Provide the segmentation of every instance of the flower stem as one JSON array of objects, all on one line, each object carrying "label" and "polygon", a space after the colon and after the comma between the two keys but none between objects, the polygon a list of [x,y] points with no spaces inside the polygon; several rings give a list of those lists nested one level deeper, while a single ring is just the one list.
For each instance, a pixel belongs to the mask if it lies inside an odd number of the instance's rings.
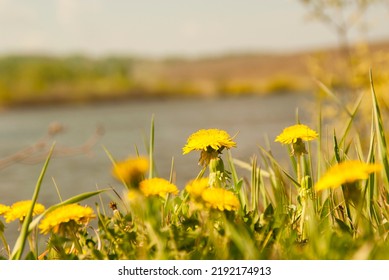
[{"label": "flower stem", "polygon": [[302,203],[302,208],[300,225],[301,241],[304,241],[306,239],[305,228],[306,211],[307,209],[307,200],[308,199],[304,198],[301,203]]},{"label": "flower stem", "polygon": [[[189,193],[186,193],[183,199],[180,204],[177,208],[175,212],[175,216],[176,215],[181,211],[183,204],[185,204],[189,197]],[[207,166],[204,166],[199,173],[196,178],[196,180],[197,180],[203,177],[204,174],[207,168]]]},{"label": "flower stem", "polygon": [[301,187],[301,177],[302,179],[301,172],[301,154],[297,153],[299,154],[296,154],[296,161],[297,177],[297,181],[300,185]]},{"label": "flower stem", "polygon": [[77,251],[78,251],[77,255],[79,255],[83,253],[83,250],[79,241],[79,239],[74,231],[71,231],[71,234],[73,238],[72,238]]},{"label": "flower stem", "polygon": [[5,237],[3,232],[1,230],[0,233],[0,239],[2,240],[4,247],[7,252],[7,255],[10,256],[11,254],[11,252],[8,244]]},{"label": "flower stem", "polygon": [[300,219],[300,227],[301,241],[303,241],[306,239],[305,230],[305,224],[307,205],[307,187],[305,183],[303,185],[302,178],[301,157],[301,153],[297,153],[295,154],[296,158],[297,179],[297,180],[300,185],[300,195],[302,207]]}]

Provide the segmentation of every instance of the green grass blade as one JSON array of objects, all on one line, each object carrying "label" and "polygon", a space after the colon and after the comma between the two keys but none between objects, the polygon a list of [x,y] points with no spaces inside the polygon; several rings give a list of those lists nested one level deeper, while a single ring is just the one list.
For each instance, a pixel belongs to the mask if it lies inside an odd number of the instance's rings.
[{"label": "green grass blade", "polygon": [[334,132],[333,140],[334,142],[334,152],[335,158],[338,164],[339,163],[342,161],[340,156],[338,143],[335,131]]},{"label": "green grass blade", "polygon": [[354,108],[352,112],[349,116],[350,116],[349,120],[344,130],[343,134],[339,143],[341,145],[344,143],[349,132],[353,123],[354,123],[356,115],[362,102],[363,95],[360,95],[355,104]]},{"label": "green grass blade", "polygon": [[26,240],[28,236],[29,232],[29,228],[32,218],[34,208],[39,195],[43,179],[45,174],[52,155],[54,149],[55,143],[54,143],[51,148],[42,169],[34,190],[34,194],[33,194],[31,206],[24,220],[20,234],[18,237],[12,252],[11,257],[12,260],[20,260],[22,256],[25,246]]},{"label": "green grass blade", "polygon": [[351,118],[353,115],[343,103],[325,84],[318,80],[315,80],[316,83],[319,87],[324,92],[334,100]]},{"label": "green grass blade", "polygon": [[370,80],[371,90],[373,105],[373,114],[375,125],[375,130],[377,134],[378,154],[382,162],[384,169],[384,174],[386,190],[389,191],[389,164],[387,144],[386,141],[384,128],[381,114],[376,95],[372,76],[372,72],[370,70]]},{"label": "green grass blade", "polygon": [[171,182],[172,184],[174,177],[174,172],[175,174],[174,167],[174,157],[172,157],[170,172],[169,178],[169,182]]},{"label": "green grass blade", "polygon": [[318,130],[319,138],[318,136],[317,155],[317,164],[316,177],[320,179],[321,175],[322,169],[321,171],[322,166],[321,166],[323,158],[322,157],[322,149],[323,145],[322,140],[322,130],[323,132],[322,125],[322,108],[321,104],[319,104],[318,123]]},{"label": "green grass blade", "polygon": [[150,170],[149,174],[149,178],[153,178],[155,175],[154,156],[154,143],[155,145],[154,138],[154,134],[155,130],[154,123],[154,115],[152,115],[151,125],[150,130],[150,135],[149,152]]},{"label": "green grass blade", "polygon": [[251,197],[251,209],[249,210],[257,210],[257,201],[259,197],[258,189],[259,181],[259,173],[257,170],[257,160],[255,156],[254,156],[252,160],[251,180],[251,189],[250,193]]},{"label": "green grass blade", "polygon": [[234,164],[234,160],[231,154],[230,150],[227,150],[227,162],[231,173],[231,177],[234,184],[235,190],[238,183],[239,181],[236,169]]},{"label": "green grass blade", "polygon": [[[252,166],[248,163],[238,159],[234,158],[232,160],[234,164],[241,168],[245,169],[249,171],[253,170],[252,169]],[[260,170],[261,174],[261,176],[269,178],[270,176],[269,172],[268,172],[264,170]]]},{"label": "green grass blade", "polygon": [[[116,163],[117,164],[115,159],[114,159],[112,155],[109,151],[105,146],[101,146],[103,147],[103,149],[107,155],[111,162],[115,170],[116,167]],[[120,180],[124,187],[125,186],[128,190],[129,188],[129,187],[126,181],[122,178],[120,178]]]},{"label": "green grass blade", "polygon": [[260,146],[258,146],[263,154],[267,156],[270,161],[289,178],[296,186],[300,187],[300,183],[295,180],[292,175],[291,175],[276,161],[272,155],[263,148]]},{"label": "green grass blade", "polygon": [[[243,182],[243,180],[238,178],[238,173],[237,173],[235,165],[237,160],[233,158],[231,153],[229,149],[227,152],[227,163],[228,163],[231,174],[232,181],[234,185],[234,190],[238,193],[241,204],[243,208],[247,205],[248,201],[247,201],[245,193],[244,188],[242,188]],[[245,164],[249,165],[250,164],[244,163]]]},{"label": "green grass blade", "polygon": [[[367,208],[369,211],[370,218],[374,217],[373,216],[372,214],[373,210],[373,201],[378,199],[378,197],[376,197],[377,190],[370,180],[367,180],[365,184],[364,195],[364,197],[366,201]],[[374,120],[371,127],[369,150],[367,158],[367,162],[372,163],[375,161],[375,157],[374,153],[376,144],[376,140],[374,128]]]}]

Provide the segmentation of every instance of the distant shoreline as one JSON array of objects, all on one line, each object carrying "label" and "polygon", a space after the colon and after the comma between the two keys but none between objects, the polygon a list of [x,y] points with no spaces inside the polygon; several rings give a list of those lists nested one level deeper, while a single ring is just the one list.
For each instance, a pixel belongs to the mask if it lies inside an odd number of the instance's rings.
[{"label": "distant shoreline", "polygon": [[[338,70],[334,64],[345,59],[338,49],[324,49],[290,54],[236,54],[192,59],[178,58],[169,58],[156,60],[127,57],[90,58],[82,56],[56,57],[40,55],[22,56],[17,55],[0,57],[0,108],[31,107],[61,104],[77,104],[173,98],[263,95],[285,92],[303,92],[310,91],[316,87],[313,81],[314,75],[312,67],[317,67],[313,63],[322,63],[321,71],[333,75],[334,86],[342,86],[343,81],[341,77],[336,76]],[[389,41],[369,44],[369,53],[389,53]],[[387,67],[387,65],[372,65],[373,69],[379,71],[379,67]]]},{"label": "distant shoreline", "polygon": [[223,94],[211,96],[204,96],[200,95],[186,96],[171,95],[167,96],[161,96],[127,97],[105,98],[85,100],[83,101],[59,100],[48,100],[41,102],[23,102],[7,105],[9,106],[0,106],[0,113],[8,111],[23,110],[27,109],[36,110],[48,108],[53,108],[93,106],[100,106],[127,103],[142,103],[165,102],[181,100],[192,100],[196,101],[200,100],[221,99],[246,98],[257,96],[258,97],[263,96],[261,97],[290,94],[302,95],[307,94],[307,91],[292,91],[290,92],[276,92],[265,94],[248,93],[243,95],[223,95]]}]

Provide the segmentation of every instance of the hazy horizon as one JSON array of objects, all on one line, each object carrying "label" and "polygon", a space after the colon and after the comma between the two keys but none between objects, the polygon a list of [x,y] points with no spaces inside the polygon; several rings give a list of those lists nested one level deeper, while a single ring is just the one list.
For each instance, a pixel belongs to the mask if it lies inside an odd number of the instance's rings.
[{"label": "hazy horizon", "polygon": [[[316,21],[306,21],[307,11],[299,0],[283,0],[263,1],[249,0],[242,2],[229,0],[221,1],[186,1],[184,6],[179,0],[165,0],[163,4],[150,1],[118,1],[88,0],[81,1],[71,0],[53,0],[21,1],[0,0],[0,32],[3,36],[0,46],[0,55],[15,54],[83,55],[94,56],[126,55],[146,57],[199,57],[241,53],[288,53],[337,46],[337,35],[325,25]],[[354,42],[361,38],[372,41],[389,40],[389,9],[383,9],[380,5],[371,8],[365,18],[370,27],[367,32],[352,31],[349,41]]]}]

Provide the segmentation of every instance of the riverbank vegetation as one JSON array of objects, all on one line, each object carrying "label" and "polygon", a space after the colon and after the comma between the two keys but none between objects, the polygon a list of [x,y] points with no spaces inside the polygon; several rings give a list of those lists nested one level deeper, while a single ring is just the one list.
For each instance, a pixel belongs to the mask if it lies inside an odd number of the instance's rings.
[{"label": "riverbank vegetation", "polygon": [[[344,113],[338,115],[337,123],[339,128],[325,122],[322,115],[324,103],[318,102],[312,123],[300,123],[298,117],[274,139],[268,139],[283,146],[290,159],[289,164],[284,165],[265,147],[259,146],[249,161],[234,160],[234,151],[239,148],[239,134],[235,131],[229,132],[215,128],[204,128],[189,135],[182,149],[182,154],[197,153],[199,160],[198,170],[193,170],[193,179],[184,186],[177,186],[175,182],[174,159],[171,166],[171,175],[167,178],[160,178],[156,171],[154,135],[154,120],[152,119],[146,155],[140,155],[137,148],[131,158],[116,160],[105,146],[106,155],[112,161],[112,170],[108,170],[117,180],[117,184],[95,192],[85,193],[64,200],[59,193],[59,203],[55,205],[43,205],[39,203],[42,182],[52,154],[55,149],[54,144],[42,169],[31,200],[16,202],[12,205],[0,204],[0,233],[2,244],[1,256],[5,259],[218,259],[389,259],[389,243],[389,154],[387,146],[387,128],[383,119],[385,114],[375,88],[373,75],[369,74],[370,88],[368,93],[361,93],[351,107],[343,103],[335,94],[322,84],[322,90],[332,97],[331,105]],[[15,244],[8,244],[4,235],[8,223],[20,223],[20,234]],[[361,110],[363,98],[370,98],[370,113],[368,118]],[[95,205],[85,205],[85,198],[95,198]],[[103,195],[111,198],[109,205],[102,204]],[[245,176],[243,171],[249,171],[250,176]]]},{"label": "riverbank vegetation", "polygon": [[[329,49],[289,54],[235,54],[214,57],[189,59],[185,58],[147,59],[132,57],[117,57],[95,58],[84,56],[73,56],[63,57],[44,55],[19,56],[17,55],[0,57],[0,106],[7,107],[11,106],[90,102],[135,98],[202,96],[202,97],[231,95],[303,92],[311,91],[316,77],[328,86],[335,89],[348,87],[352,85],[368,84],[366,71],[370,66],[378,72],[387,75],[388,58],[384,57],[389,49],[389,43],[381,42],[362,47],[358,45],[352,51],[349,58],[335,49]],[[350,76],[360,80],[352,82]]]}]

